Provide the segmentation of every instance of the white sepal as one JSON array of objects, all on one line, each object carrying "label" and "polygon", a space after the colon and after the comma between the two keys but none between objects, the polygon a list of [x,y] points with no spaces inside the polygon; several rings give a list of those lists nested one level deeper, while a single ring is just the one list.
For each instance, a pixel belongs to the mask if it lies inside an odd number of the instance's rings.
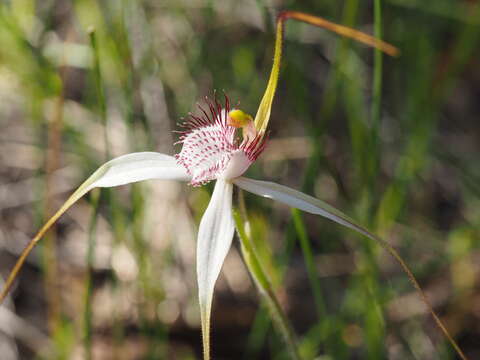
[{"label": "white sepal", "polygon": [[263,197],[270,198],[306,212],[322,216],[358,232],[370,238],[377,240],[376,236],[367,230],[343,213],[330,205],[318,199],[283,185],[271,182],[255,180],[243,177],[240,177],[233,180],[234,184],[247,191]]},{"label": "white sepal", "polygon": [[113,159],[103,165],[92,175],[93,181],[89,186],[90,189],[97,187],[112,187],[140,181],[152,179],[175,180],[187,181],[191,178],[187,173],[184,167],[178,164],[174,157],[156,152],[139,152],[127,154]]},{"label": "white sepal", "polygon": [[231,244],[234,232],[234,222],[232,214],[232,193],[233,185],[229,182],[218,178],[210,202],[202,218],[198,232],[197,251],[197,275],[203,339],[204,355],[204,359],[209,359],[210,337],[210,317],[214,288],[217,279]]},{"label": "white sepal", "polygon": [[96,187],[111,187],[149,179],[182,180],[190,180],[190,176],[188,175],[183,167],[177,164],[175,158],[163,154],[151,152],[143,152],[139,153],[132,153],[118,157],[109,161],[96,170],[89,178],[80,185],[77,189],[65,202],[60,208],[45,224],[26,247],[9,277],[4,289],[0,294],[0,304],[6,295],[23,263],[36,244],[59,218],[73,205],[89,191]]}]

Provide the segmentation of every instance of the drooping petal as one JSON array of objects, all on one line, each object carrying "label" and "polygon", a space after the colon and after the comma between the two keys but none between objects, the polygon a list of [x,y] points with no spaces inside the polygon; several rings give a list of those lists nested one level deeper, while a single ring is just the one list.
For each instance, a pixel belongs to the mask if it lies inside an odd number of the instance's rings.
[{"label": "drooping petal", "polygon": [[406,274],[413,286],[418,292],[422,300],[439,328],[462,359],[466,359],[465,355],[434,310],[431,303],[410,269],[396,249],[386,241],[372,233],[360,225],[343,213],[324,202],[311,196],[285,186],[271,182],[254,180],[243,177],[239,177],[233,181],[236,185],[245,190],[261,196],[273,199],[288,205],[310,213],[322,216],[356,231],[377,242],[394,258]]},{"label": "drooping petal", "polygon": [[233,181],[236,185],[245,190],[263,197],[270,198],[306,212],[322,216],[349,228],[359,232],[367,237],[376,239],[378,238],[346,215],[325,202],[296,190],[290,188],[286,186],[271,182],[255,180],[243,177],[239,177]]},{"label": "drooping petal", "polygon": [[216,183],[212,197],[206,211],[203,216],[199,227],[197,247],[197,268],[198,286],[203,338],[204,355],[204,359],[209,359],[210,347],[210,317],[214,287],[225,258],[231,245],[234,232],[234,223],[232,213],[232,194],[233,184],[220,178]]},{"label": "drooping petal", "polygon": [[66,201],[62,206],[46,223],[29,243],[22,253],[9,276],[0,295],[0,303],[3,301],[27,257],[37,243],[57,220],[75,203],[88,192],[95,187],[111,187],[140,181],[150,179],[183,180],[187,181],[191,178],[183,167],[177,164],[175,158],[163,154],[152,152],[141,152],[124,155],[111,160],[103,165],[92,174]]}]

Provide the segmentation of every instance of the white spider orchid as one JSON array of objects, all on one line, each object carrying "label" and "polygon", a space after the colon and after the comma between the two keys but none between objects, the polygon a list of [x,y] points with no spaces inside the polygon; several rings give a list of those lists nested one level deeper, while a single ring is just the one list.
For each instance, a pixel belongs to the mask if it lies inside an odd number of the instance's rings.
[{"label": "white spider orchid", "polygon": [[[127,154],[116,158],[104,164],[87,179],[72,195],[59,210],[41,229],[28,245],[21,255],[7,280],[0,296],[0,303],[5,298],[26,258],[33,248],[60,216],[89,191],[98,187],[113,187],[145,180],[154,179],[187,181],[194,186],[199,186],[213,180],[216,182],[210,202],[201,220],[198,232],[197,249],[197,275],[205,360],[209,358],[210,340],[210,317],[214,287],[227,254],[232,242],[235,226],[232,214],[232,199],[233,185],[260,196],[272,199],[307,212],[325,217],[379,242],[401,265],[427,304],[428,302],[408,268],[392,247],[331,206],[311,196],[279,184],[251,179],[242,176],[249,167],[260,155],[265,147],[267,138],[266,131],[278,80],[283,36],[283,24],[286,19],[291,18],[329,29],[344,36],[350,37],[382,50],[391,55],[395,55],[398,51],[390,45],[355,30],[329,22],[323,19],[299,12],[283,12],[278,16],[273,66],[267,87],[254,120],[251,116],[237,109],[231,110],[227,96],[223,107],[217,100],[207,101],[209,112],[200,107],[202,116],[191,115],[182,125],[184,129],[181,133],[180,142],[183,148],[175,157],[155,152],[143,152]],[[456,343],[452,340],[431,308],[432,315],[457,350]]]}]

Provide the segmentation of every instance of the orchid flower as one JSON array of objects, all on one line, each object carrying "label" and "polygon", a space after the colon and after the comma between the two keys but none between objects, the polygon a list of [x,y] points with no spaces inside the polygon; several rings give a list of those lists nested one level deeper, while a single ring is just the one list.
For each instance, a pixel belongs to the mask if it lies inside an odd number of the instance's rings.
[{"label": "orchid flower", "polygon": [[[227,95],[223,106],[216,98],[212,101],[207,99],[208,110],[200,106],[200,115],[189,114],[188,119],[181,124],[182,129],[178,143],[182,145],[181,151],[174,156],[153,152],[141,152],[124,155],[110,160],[93,173],[72,195],[59,210],[41,229],[27,246],[11,273],[0,296],[0,301],[3,300],[29,253],[57,219],[77,201],[92,189],[99,187],[113,187],[151,179],[174,180],[188,182],[193,186],[200,186],[212,181],[216,181],[210,202],[200,222],[197,243],[197,278],[205,360],[209,358],[210,346],[210,317],[215,284],[233,239],[235,224],[232,213],[232,195],[234,185],[246,191],[310,213],[322,216],[358,232],[373,240],[379,241],[401,265],[427,304],[428,302],[409,269],[391,246],[371,233],[344,214],[322,201],[313,197],[277,183],[252,179],[242,176],[264,150],[268,139],[267,127],[278,80],[282,47],[284,21],[290,18],[325,28],[375,47],[393,56],[398,51],[390,45],[358,31],[307,14],[296,12],[282,12],[278,18],[273,66],[267,87],[258,109],[255,119],[240,109],[231,109]],[[433,316],[454,346],[459,350],[430,306]]]}]

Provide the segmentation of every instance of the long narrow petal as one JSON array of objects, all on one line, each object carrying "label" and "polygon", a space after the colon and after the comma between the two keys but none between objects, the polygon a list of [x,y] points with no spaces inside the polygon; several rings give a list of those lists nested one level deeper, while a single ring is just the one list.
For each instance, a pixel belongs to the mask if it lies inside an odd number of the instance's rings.
[{"label": "long narrow petal", "polygon": [[45,224],[25,248],[11,272],[0,295],[0,303],[3,301],[27,257],[37,243],[57,220],[62,215],[76,202],[89,191],[96,187],[111,187],[140,181],[150,179],[183,180],[188,181],[190,177],[182,166],[178,165],[173,157],[155,152],[141,152],[124,155],[111,160],[103,165],[92,174],[66,201],[62,206]]},{"label": "long narrow petal", "polygon": [[410,269],[396,250],[386,241],[370,232],[343,213],[324,202],[311,196],[285,186],[276,183],[254,180],[243,177],[232,180],[236,185],[245,190],[261,196],[273,199],[306,212],[322,216],[354,230],[379,243],[399,264],[408,277],[410,281],[419,294],[424,303],[440,329],[462,359],[467,359],[465,355],[434,310],[430,302]]},{"label": "long narrow petal", "polygon": [[111,187],[151,179],[189,181],[191,177],[187,173],[184,167],[178,164],[174,157],[156,152],[141,152],[124,155],[113,159],[102,166],[94,173],[90,179],[93,182],[89,185],[90,189],[96,187]]},{"label": "long narrow petal", "polygon": [[234,232],[234,223],[232,213],[232,193],[233,185],[229,182],[219,179],[216,184],[213,194],[207,209],[201,221],[198,234],[197,251],[197,271],[199,298],[201,314],[204,354],[204,359],[209,359],[210,349],[210,317],[214,287],[224,261],[231,244]]},{"label": "long narrow petal", "polygon": [[306,212],[322,216],[347,227],[355,230],[363,234],[368,237],[374,237],[374,235],[359,225],[353,220],[338,210],[326,203],[320,200],[296,190],[290,188],[286,186],[275,183],[250,179],[243,177],[239,177],[233,181],[236,185],[245,190],[263,197],[270,198]]}]

